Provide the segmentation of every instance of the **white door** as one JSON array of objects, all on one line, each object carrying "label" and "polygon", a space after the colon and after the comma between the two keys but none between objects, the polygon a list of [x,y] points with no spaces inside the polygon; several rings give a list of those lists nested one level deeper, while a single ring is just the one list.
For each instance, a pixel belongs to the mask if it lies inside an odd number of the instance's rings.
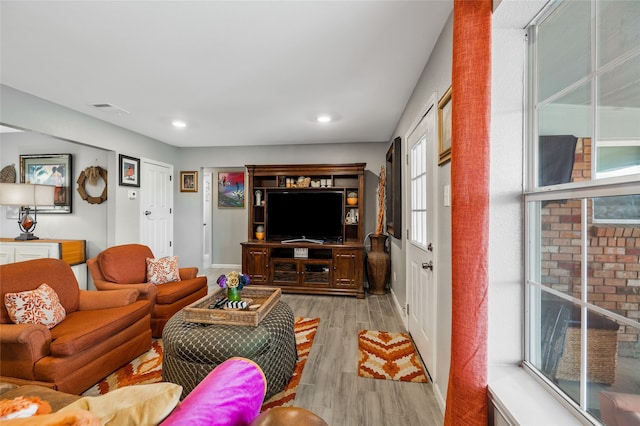
[{"label": "white door", "polygon": [[434,170],[436,163],[435,147],[437,143],[435,124],[436,109],[431,102],[427,113],[407,138],[409,160],[408,175],[409,194],[407,205],[409,230],[407,243],[407,279],[408,325],[409,331],[424,362],[431,375],[432,380],[436,382],[435,371],[435,341],[436,295],[433,258],[434,224],[434,202],[432,194],[437,193],[434,178]]},{"label": "white door", "polygon": [[212,173],[205,170],[203,174],[203,198],[204,196],[203,205],[203,270],[206,270],[211,267],[211,246],[212,242],[211,231],[211,221],[212,217],[211,204],[211,193],[212,189],[211,185],[212,179]]},{"label": "white door", "polygon": [[173,184],[172,180],[173,166],[143,159],[141,166],[141,185],[140,189],[141,199],[141,243],[150,247],[155,257],[173,256]]}]

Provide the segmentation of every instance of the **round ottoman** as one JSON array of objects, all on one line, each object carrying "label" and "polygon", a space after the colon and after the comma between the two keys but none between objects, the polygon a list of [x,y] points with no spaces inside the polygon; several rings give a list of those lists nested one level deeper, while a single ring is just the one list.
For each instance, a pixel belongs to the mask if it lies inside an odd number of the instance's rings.
[{"label": "round ottoman", "polygon": [[183,389],[181,400],[187,396],[217,365],[234,356],[244,357],[257,363],[263,371],[267,380],[267,391],[265,400],[282,391],[292,376],[297,360],[297,355],[294,328],[294,316],[290,307],[280,300],[256,327],[246,326],[201,324],[183,321],[183,310],[175,314],[167,323],[163,332],[163,380],[181,385]]}]

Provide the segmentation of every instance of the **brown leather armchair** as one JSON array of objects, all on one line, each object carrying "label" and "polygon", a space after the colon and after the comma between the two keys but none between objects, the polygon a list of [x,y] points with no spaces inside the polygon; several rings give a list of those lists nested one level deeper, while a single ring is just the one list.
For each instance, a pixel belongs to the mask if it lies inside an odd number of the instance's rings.
[{"label": "brown leather armchair", "polygon": [[126,288],[137,289],[140,294],[139,298],[147,300],[152,303],[151,314],[151,328],[153,337],[161,337],[166,322],[179,310],[207,295],[207,278],[203,276],[197,276],[198,268],[194,267],[179,268],[180,281],[157,285],[147,282],[147,274],[146,259],[155,257],[148,246],[137,244],[127,244],[108,248],[100,253],[97,257],[88,260],[87,264],[97,290],[112,290]]},{"label": "brown leather armchair", "polygon": [[4,301],[0,310],[0,352],[2,359],[0,363],[0,381],[20,384],[35,383],[73,394],[79,394],[151,347],[150,316],[150,305],[148,301],[137,301],[139,291],[132,289],[123,289],[109,293],[80,290],[71,267],[62,260],[43,258],[0,266],[1,285],[0,290],[3,302],[7,293],[19,293],[36,289],[44,283],[54,290],[65,312],[64,319],[51,328],[41,324],[13,324]]}]

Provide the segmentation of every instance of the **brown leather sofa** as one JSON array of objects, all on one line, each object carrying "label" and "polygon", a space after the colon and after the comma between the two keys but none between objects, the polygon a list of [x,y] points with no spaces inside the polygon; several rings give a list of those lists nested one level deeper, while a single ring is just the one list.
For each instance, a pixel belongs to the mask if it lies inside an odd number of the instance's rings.
[{"label": "brown leather sofa", "polygon": [[[20,384],[32,383],[42,385],[68,393],[79,394],[115,370],[151,348],[150,313],[149,301],[138,301],[138,290],[126,289],[109,293],[80,290],[76,279],[69,265],[58,259],[36,259],[0,266],[2,306],[0,313],[0,380]],[[44,283],[48,284],[56,293],[66,312],[65,318],[51,329],[41,324],[16,324],[12,322],[4,302],[6,293],[16,293],[35,289]]]},{"label": "brown leather sofa", "polygon": [[157,285],[147,282],[146,259],[155,257],[148,246],[137,244],[127,244],[108,248],[100,253],[97,257],[88,260],[87,264],[97,290],[112,290],[126,288],[137,289],[140,293],[139,298],[151,302],[151,328],[153,337],[162,337],[162,332],[167,321],[179,310],[207,295],[207,278],[203,276],[197,277],[198,268],[194,267],[179,268],[181,281]]}]

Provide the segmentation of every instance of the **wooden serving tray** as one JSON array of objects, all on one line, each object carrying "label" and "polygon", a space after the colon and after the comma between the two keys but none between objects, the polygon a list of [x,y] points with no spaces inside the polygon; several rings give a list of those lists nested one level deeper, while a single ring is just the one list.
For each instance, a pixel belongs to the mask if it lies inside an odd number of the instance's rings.
[{"label": "wooden serving tray", "polygon": [[262,305],[256,311],[242,310],[210,309],[207,307],[218,298],[226,296],[226,289],[218,288],[206,296],[184,308],[183,320],[189,322],[209,324],[217,324],[247,326],[257,326],[281,298],[281,289],[273,287],[254,286],[248,286],[242,289],[240,294],[243,299],[251,299],[253,304],[258,304]]}]

